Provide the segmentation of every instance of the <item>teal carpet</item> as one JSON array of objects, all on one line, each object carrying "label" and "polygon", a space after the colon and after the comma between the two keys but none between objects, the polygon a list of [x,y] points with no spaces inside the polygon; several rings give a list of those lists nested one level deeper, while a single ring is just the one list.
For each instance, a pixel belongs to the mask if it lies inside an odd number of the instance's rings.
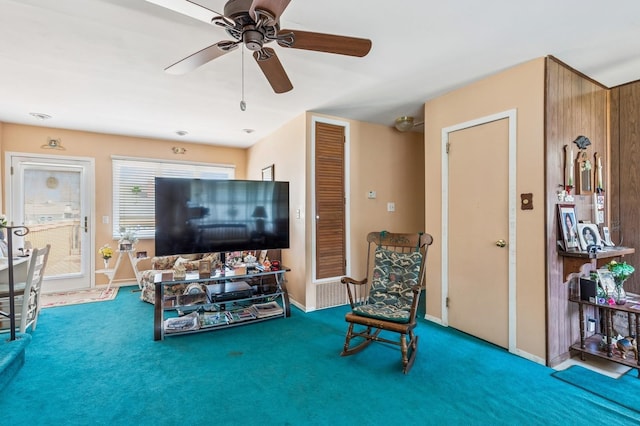
[{"label": "teal carpet", "polygon": [[[114,301],[44,309],[27,350],[25,365],[0,394],[0,417],[4,425],[201,425],[220,424],[269,425],[444,425],[564,425],[614,422],[617,426],[640,423],[640,415],[634,410],[552,377],[553,370],[510,354],[501,349],[458,332],[421,320],[417,332],[421,337],[417,360],[409,375],[402,375],[398,349],[378,343],[351,357],[339,357],[346,329],[344,320],[345,306],[306,314],[293,308],[292,317],[206,333],[173,337],[154,343],[152,325],[153,309],[129,288],[122,288]],[[595,388],[607,381],[600,376],[590,378]],[[631,383],[636,398],[640,399],[640,381]]]},{"label": "teal carpet", "polygon": [[[599,397],[616,403],[640,414],[640,380],[637,375],[637,370],[631,370],[617,379],[601,375],[596,372],[580,366],[573,366],[564,370],[553,373],[556,378],[585,390]],[[593,385],[597,382],[597,386]]]}]

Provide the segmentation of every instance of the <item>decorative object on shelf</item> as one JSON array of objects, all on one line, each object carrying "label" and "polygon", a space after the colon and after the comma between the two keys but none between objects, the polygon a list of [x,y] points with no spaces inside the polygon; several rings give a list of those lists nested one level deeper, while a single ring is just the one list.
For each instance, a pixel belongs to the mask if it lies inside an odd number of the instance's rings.
[{"label": "decorative object on shelf", "polygon": [[264,271],[270,271],[271,269],[271,263],[268,257],[268,255],[262,263],[262,265],[264,269]]},{"label": "decorative object on shelf", "polygon": [[120,234],[119,245],[119,251],[128,251],[132,250],[134,245],[138,240],[137,236],[135,231],[124,227],[120,227],[119,230]]},{"label": "decorative object on shelf", "polygon": [[614,278],[615,282],[615,289],[614,296],[616,304],[620,305],[624,305],[626,302],[626,293],[624,289],[624,282],[635,272],[635,268],[625,262],[619,262],[612,260],[607,264],[607,268],[612,274]]},{"label": "decorative object on shelf", "polygon": [[594,158],[596,166],[596,175],[595,182],[596,194],[600,194],[606,191],[604,189],[603,176],[603,172],[602,159],[600,153],[595,153]]},{"label": "decorative object on shelf", "polygon": [[109,261],[113,255],[114,253],[113,249],[107,244],[103,245],[98,251],[98,253],[102,256],[104,264],[104,268],[107,269],[109,268]]},{"label": "decorative object on shelf", "polygon": [[607,303],[610,305],[616,304],[615,303],[614,295],[616,286],[614,277],[611,271],[602,268],[598,269],[596,273],[598,278],[599,296],[598,303],[602,304]]},{"label": "decorative object on shelf", "polygon": [[636,360],[638,359],[638,352],[637,348],[636,339],[630,336],[627,336],[623,338],[616,341],[616,345],[621,355],[622,359],[626,359],[628,352],[631,352]]},{"label": "decorative object on shelf", "polygon": [[203,279],[204,278],[210,278],[211,276],[211,261],[202,259],[201,261],[200,259],[198,266],[199,278]]},{"label": "decorative object on shelf", "polygon": [[574,186],[574,163],[573,148],[568,145],[564,145],[565,161],[565,168],[564,189],[569,196]]},{"label": "decorative object on shelf", "polygon": [[580,248],[577,230],[577,220],[574,205],[564,204],[558,204],[558,211],[561,231],[565,249],[566,251],[575,250]]}]

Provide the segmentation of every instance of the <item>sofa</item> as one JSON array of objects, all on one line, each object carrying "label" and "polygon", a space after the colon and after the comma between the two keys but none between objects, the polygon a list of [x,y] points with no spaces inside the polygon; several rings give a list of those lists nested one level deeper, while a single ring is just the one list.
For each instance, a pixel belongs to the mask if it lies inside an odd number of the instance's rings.
[{"label": "sofa", "polygon": [[[186,254],[176,255],[156,256],[151,259],[151,269],[141,272],[140,285],[141,283],[141,300],[153,304],[155,303],[155,278],[158,273],[173,271],[174,267],[181,264],[187,272],[194,271],[198,271],[200,260],[207,260],[211,262],[211,267],[212,271],[220,266],[220,258],[219,253],[207,253],[205,254]],[[165,287],[165,295],[169,295],[183,294],[189,284],[177,284]]]}]

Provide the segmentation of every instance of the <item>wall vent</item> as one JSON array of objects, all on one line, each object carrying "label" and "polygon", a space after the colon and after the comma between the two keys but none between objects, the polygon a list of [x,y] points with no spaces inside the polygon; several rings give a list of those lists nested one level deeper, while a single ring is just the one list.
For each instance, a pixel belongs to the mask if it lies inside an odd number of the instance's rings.
[{"label": "wall vent", "polygon": [[316,284],[316,309],[321,309],[344,305],[348,303],[348,299],[345,286],[339,281],[334,281],[330,282],[325,282]]}]

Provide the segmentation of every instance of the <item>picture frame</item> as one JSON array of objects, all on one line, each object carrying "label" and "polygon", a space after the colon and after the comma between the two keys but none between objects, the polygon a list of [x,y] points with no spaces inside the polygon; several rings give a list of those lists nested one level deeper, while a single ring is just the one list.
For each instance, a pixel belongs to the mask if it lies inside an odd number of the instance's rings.
[{"label": "picture frame", "polygon": [[565,251],[572,251],[581,250],[580,241],[578,235],[577,219],[574,204],[558,204],[558,215],[561,233]]},{"label": "picture frame", "polygon": [[274,164],[271,165],[266,167],[262,169],[262,181],[274,181]]},{"label": "picture frame", "polygon": [[136,252],[136,258],[139,259],[143,259],[148,257],[147,252],[148,251],[140,251]]},{"label": "picture frame", "polygon": [[578,223],[578,237],[579,235],[581,249],[587,251],[589,246],[602,246],[602,242],[600,234],[598,228],[596,224],[588,223]]},{"label": "picture frame", "polygon": [[597,273],[599,281],[599,285],[604,291],[608,296],[613,294],[615,291],[615,280],[612,272],[607,269],[597,269]]}]

